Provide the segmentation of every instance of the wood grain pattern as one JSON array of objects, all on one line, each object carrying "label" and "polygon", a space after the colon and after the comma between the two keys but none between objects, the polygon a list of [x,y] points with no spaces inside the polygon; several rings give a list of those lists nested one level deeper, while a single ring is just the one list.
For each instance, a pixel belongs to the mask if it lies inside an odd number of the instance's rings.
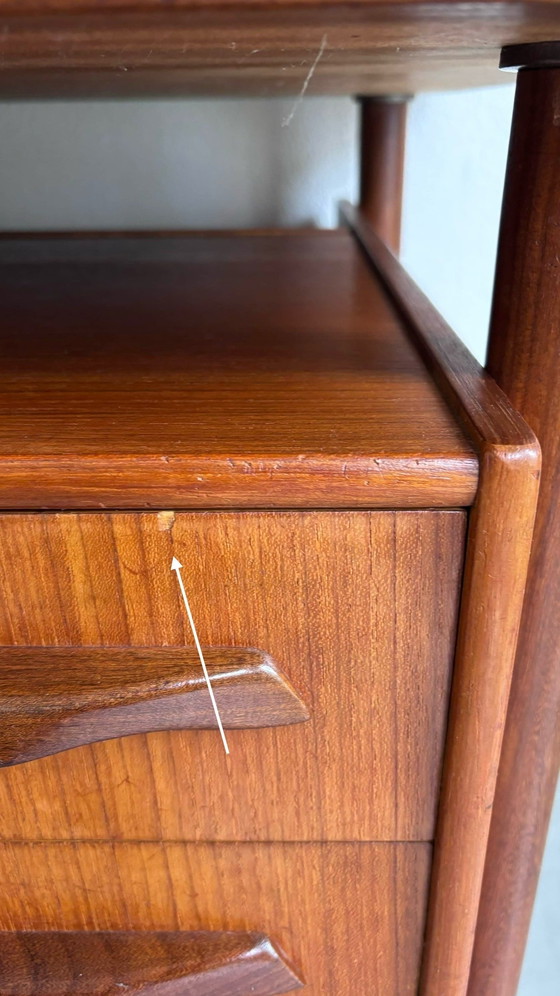
[{"label": "wood grain pattern", "polygon": [[431,852],[428,844],[183,844],[55,843],[51,844],[5,844],[0,846],[0,880],[2,884],[1,929],[130,930],[258,930],[272,937],[282,950],[288,952],[298,974],[305,978],[305,996],[357,996],[412,996],[416,994]]},{"label": "wood grain pattern", "polygon": [[346,215],[370,260],[380,272],[410,325],[410,330],[440,386],[463,421],[480,453],[481,473],[478,497],[470,518],[466,560],[433,869],[421,992],[463,996],[467,990],[490,821],[526,578],[538,491],[540,452],[536,438],[499,389],[460,342],[359,213],[348,209]]},{"label": "wood grain pattern", "polygon": [[264,646],[298,690],[312,717],[306,724],[229,733],[231,759],[226,758],[217,731],[162,733],[89,746],[0,772],[1,835],[8,838],[62,838],[311,840],[315,839],[430,840],[433,833],[447,711],[465,525],[463,512],[254,512],[178,513],[173,517],[148,513],[13,514],[0,516],[1,644],[179,646],[192,643],[176,580],[169,568],[173,554],[184,564],[183,576],[202,645]]},{"label": "wood grain pattern", "polygon": [[0,241],[3,368],[0,395],[0,507],[44,508],[277,506],[346,507],[431,507],[470,504],[476,489],[478,465],[472,450],[411,347],[393,311],[346,232],[285,233],[267,236],[186,236],[174,238],[21,239]]},{"label": "wood grain pattern", "polygon": [[560,391],[558,302],[560,298],[560,137],[557,118],[560,104],[560,68],[522,71],[518,80],[503,207],[488,361],[488,369],[537,433],[543,452],[543,471],[529,574],[493,812],[469,991],[469,996],[512,996],[516,992],[560,761],[560,620],[558,609],[560,590]]},{"label": "wood grain pattern", "polygon": [[4,98],[210,94],[295,95],[300,91],[321,46],[325,45],[306,94],[411,93],[426,89],[449,89],[503,82],[497,68],[500,48],[505,44],[543,40],[558,37],[559,7],[557,0],[476,0],[467,4],[451,0],[355,0],[351,3],[304,0],[238,0],[220,3],[204,0],[168,3],[161,0],[71,0],[64,2],[5,0],[0,6],[2,41],[0,83]]},{"label": "wood grain pattern", "polygon": [[407,98],[389,97],[362,97],[359,102],[360,114],[360,192],[359,201],[360,209],[377,233],[392,250],[398,253],[400,243],[407,109]]},{"label": "wood grain pattern", "polygon": [[[165,730],[217,728],[217,723],[197,651],[192,649],[52,648],[0,648],[0,766],[17,764],[86,744],[137,733]],[[293,724],[306,720],[309,715],[303,703],[271,658],[261,651],[235,648],[205,648],[204,656],[223,725],[226,729],[244,729]]]},{"label": "wood grain pattern", "polygon": [[470,352],[407,273],[393,253],[381,240],[360,210],[344,202],[341,207],[342,218],[350,228],[374,271],[392,300],[415,347],[422,356],[431,375],[465,429],[480,460],[485,446],[510,447],[513,453],[529,456],[539,455],[537,440],[525,421],[489,374],[479,365]]},{"label": "wood grain pattern", "polygon": [[0,985],[3,996],[118,996],[123,992],[148,996],[221,996],[271,996],[300,989],[301,983],[266,935],[246,932],[139,932],[34,931],[30,932],[0,932]]}]

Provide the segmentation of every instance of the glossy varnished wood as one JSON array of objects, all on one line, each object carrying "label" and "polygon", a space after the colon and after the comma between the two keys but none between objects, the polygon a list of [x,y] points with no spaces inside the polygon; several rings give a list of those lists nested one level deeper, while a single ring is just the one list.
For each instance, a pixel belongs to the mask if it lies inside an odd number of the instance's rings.
[{"label": "glossy varnished wood", "polygon": [[[0,766],[16,764],[63,751],[81,745],[136,733],[172,729],[207,729],[216,727],[216,719],[196,649],[0,647]],[[303,722],[309,715],[303,703],[269,656],[257,650],[234,648],[205,648],[204,657],[224,728],[230,729],[257,728]]]},{"label": "glossy varnished wood", "polygon": [[2,301],[2,378],[0,390],[0,507],[129,507],[306,506],[427,507],[469,504],[474,498],[478,471],[476,457],[409,343],[392,308],[346,232],[280,233],[275,234],[129,238],[0,240],[0,294]]},{"label": "glossy varnished wood", "polygon": [[305,979],[305,996],[363,996],[412,996],[416,994],[431,852],[429,844],[235,844],[87,843],[7,844],[0,847],[0,881],[2,885],[0,928],[10,930],[243,930],[265,932],[289,956],[297,974]]},{"label": "glossy varnished wood", "polygon": [[340,840],[428,840],[432,838],[442,756],[466,517],[462,512],[313,512],[145,513],[15,514],[0,516],[0,589],[0,641],[4,644],[175,646],[193,643],[170,561],[178,555],[202,646],[258,646],[272,654],[309,709],[310,721],[287,727],[229,732],[230,758],[226,758],[217,730],[153,734],[90,746],[0,771],[1,836],[24,838]]},{"label": "glossy varnished wood", "polygon": [[480,367],[360,214],[348,207],[345,214],[370,261],[380,273],[409,324],[410,332],[446,395],[467,428],[480,454],[481,475],[476,504],[471,513],[436,841],[421,991],[428,996],[439,992],[451,996],[464,996],[467,990],[490,821],[522,605],[538,491],[540,451],[535,437],[498,387]]},{"label": "glossy varnished wood", "polygon": [[450,0],[354,0],[352,4],[319,0],[237,0],[221,2],[192,0],[71,0],[2,0],[0,11],[2,50],[0,85],[4,97],[91,96],[230,93],[261,95],[296,95],[301,89],[312,66],[316,63],[306,93],[411,93],[428,88],[445,89],[501,82],[497,67],[499,50],[503,44],[543,40],[558,37],[559,7],[557,0],[482,0],[466,3]]},{"label": "glossy varnished wood", "polygon": [[[540,69],[541,51],[532,53],[536,68],[519,73],[506,180],[487,367],[537,434],[543,451],[543,472],[529,576],[494,806],[476,939],[469,996],[512,996],[516,991],[560,761],[560,619],[557,606],[560,595],[560,369],[559,362],[560,340],[560,130],[557,123],[560,104],[560,69]],[[531,61],[531,53],[504,53],[503,62]],[[556,45],[556,59],[560,65],[560,45]]]},{"label": "glossy varnished wood", "polygon": [[244,996],[271,996],[300,989],[301,983],[266,935],[246,932],[156,932],[33,931],[29,932],[0,932],[0,985],[3,996],[120,996],[123,990],[133,996]]},{"label": "glossy varnished wood", "polygon": [[342,217],[350,227],[370,264],[390,296],[416,349],[420,352],[433,378],[462,423],[479,457],[484,447],[507,447],[514,455],[518,451],[530,457],[538,453],[538,444],[535,436],[504,393],[484,370],[411,278],[395,256],[379,237],[363,213],[345,202],[341,208]]}]

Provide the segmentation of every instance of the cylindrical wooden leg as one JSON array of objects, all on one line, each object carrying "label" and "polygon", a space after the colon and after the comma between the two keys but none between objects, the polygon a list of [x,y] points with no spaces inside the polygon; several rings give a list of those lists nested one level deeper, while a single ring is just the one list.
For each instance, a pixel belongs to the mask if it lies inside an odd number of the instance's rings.
[{"label": "cylindrical wooden leg", "polygon": [[360,170],[360,207],[378,234],[397,253],[400,245],[401,217],[407,105],[407,97],[359,97],[361,116]]},{"label": "cylindrical wooden leg", "polygon": [[501,66],[521,68],[518,77],[501,225],[487,368],[534,430],[542,446],[543,471],[533,550],[494,805],[468,996],[513,996],[517,988],[560,759],[560,105],[560,67],[560,48],[558,44],[517,46],[504,50]]}]

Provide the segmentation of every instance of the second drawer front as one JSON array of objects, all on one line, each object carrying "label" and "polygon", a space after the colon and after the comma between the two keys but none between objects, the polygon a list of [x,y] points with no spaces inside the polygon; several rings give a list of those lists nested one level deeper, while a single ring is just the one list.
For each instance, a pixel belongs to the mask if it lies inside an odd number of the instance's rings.
[{"label": "second drawer front", "polygon": [[7,839],[250,840],[430,840],[433,834],[454,643],[465,524],[462,512],[288,512],[15,514],[0,516],[1,643],[5,645],[117,646],[193,645],[171,560],[174,555],[181,559],[185,584],[203,646],[257,647],[273,656],[309,709],[311,720],[294,726],[229,732],[231,756],[226,758],[217,730],[161,733],[129,737],[86,747],[0,771],[1,833]]},{"label": "second drawer front", "polygon": [[31,845],[23,843],[0,845],[0,880],[2,884],[0,930],[254,930],[266,933],[284,951],[305,983],[304,996],[401,996],[416,993],[425,916],[431,849],[429,844],[263,844],[59,843]]}]

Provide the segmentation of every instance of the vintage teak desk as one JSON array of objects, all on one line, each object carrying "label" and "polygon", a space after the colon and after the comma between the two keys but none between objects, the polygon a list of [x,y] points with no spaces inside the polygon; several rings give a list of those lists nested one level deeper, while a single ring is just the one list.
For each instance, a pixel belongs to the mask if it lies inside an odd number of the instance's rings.
[{"label": "vintage teak desk", "polygon": [[[0,241],[2,372],[0,386],[0,993],[4,996],[251,996],[302,990],[315,996],[514,996],[558,756],[553,733],[558,701],[555,601],[560,540],[554,494],[560,403],[557,362],[560,276],[560,49],[554,44],[505,48],[502,64],[520,70],[506,185],[488,367],[482,370],[403,270],[397,258],[406,103],[393,97],[420,87],[489,81],[500,44],[542,41],[560,35],[557,3],[488,3],[224,4],[0,0],[3,47],[0,81],[5,96],[296,91],[323,92],[363,92],[360,205],[343,207],[339,230],[4,236]],[[188,613],[192,613],[230,753],[224,751]]]}]

